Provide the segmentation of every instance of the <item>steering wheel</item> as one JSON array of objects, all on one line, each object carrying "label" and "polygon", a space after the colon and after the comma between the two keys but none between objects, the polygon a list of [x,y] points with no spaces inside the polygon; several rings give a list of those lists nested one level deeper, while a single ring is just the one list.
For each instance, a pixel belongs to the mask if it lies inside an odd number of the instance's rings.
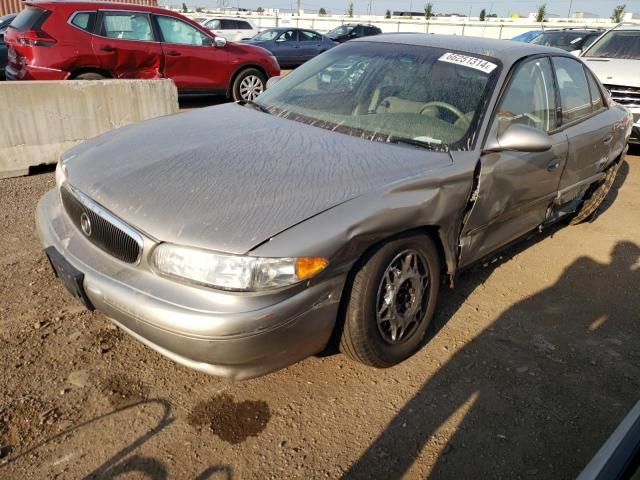
[{"label": "steering wheel", "polygon": [[449,111],[453,113],[461,120],[464,127],[469,127],[471,121],[466,117],[464,113],[457,108],[445,102],[439,101],[432,101],[423,105],[421,109],[419,110],[419,114],[423,114],[424,111],[431,107],[435,107],[442,108]]}]

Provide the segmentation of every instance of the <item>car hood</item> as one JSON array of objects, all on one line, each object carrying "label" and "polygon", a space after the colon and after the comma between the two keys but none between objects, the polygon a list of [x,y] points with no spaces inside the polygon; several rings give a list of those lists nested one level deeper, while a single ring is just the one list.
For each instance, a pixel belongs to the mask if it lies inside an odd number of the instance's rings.
[{"label": "car hood", "polygon": [[597,76],[603,84],[610,84],[623,86],[640,87],[640,77],[637,72],[640,71],[640,60],[624,59],[610,58],[612,59],[602,58],[581,57],[582,59]]},{"label": "car hood", "polygon": [[391,183],[451,165],[449,154],[411,147],[374,142],[269,115],[247,106],[228,104],[156,119],[118,129],[91,140],[70,150],[63,156],[68,182],[129,224],[155,239],[238,254],[247,252],[257,245],[286,229],[334,206]]}]

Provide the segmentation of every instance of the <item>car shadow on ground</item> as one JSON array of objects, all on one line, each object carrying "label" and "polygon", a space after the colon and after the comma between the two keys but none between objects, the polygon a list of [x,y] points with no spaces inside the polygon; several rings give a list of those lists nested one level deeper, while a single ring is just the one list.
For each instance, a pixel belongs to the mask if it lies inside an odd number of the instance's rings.
[{"label": "car shadow on ground", "polygon": [[[627,411],[635,404],[640,383],[640,360],[635,347],[640,339],[637,329],[640,282],[640,247],[632,242],[619,242],[612,250],[610,263],[600,263],[588,257],[581,257],[568,267],[553,285],[521,301],[504,311],[492,325],[463,347],[420,388],[344,475],[348,479],[373,478],[381,471],[388,478],[399,478],[408,472],[426,444],[435,444],[440,453],[431,466],[430,478],[572,478],[577,475]],[[491,269],[482,272],[463,275],[455,291],[446,294],[442,304],[447,305],[452,300],[455,311],[473,290],[491,274]],[[449,308],[436,318],[437,323],[443,323],[454,313]],[[507,463],[504,458],[520,458],[519,464]],[[521,414],[508,424],[515,410]],[[455,426],[442,428],[447,421]]]},{"label": "car shadow on ground", "polygon": [[168,478],[166,467],[161,461],[155,458],[130,454],[174,422],[175,419],[171,416],[172,407],[166,399],[147,399],[119,407],[114,410],[87,420],[62,431],[57,434],[6,460],[0,467],[0,476],[3,469],[8,468],[23,458],[33,455],[38,451],[52,444],[63,442],[75,433],[113,416],[120,414],[128,410],[139,409],[151,405],[155,405],[161,407],[161,414],[157,424],[106,460],[103,464],[84,476],[85,479],[110,479],[128,475],[134,472],[145,478],[156,480],[163,480]]}]

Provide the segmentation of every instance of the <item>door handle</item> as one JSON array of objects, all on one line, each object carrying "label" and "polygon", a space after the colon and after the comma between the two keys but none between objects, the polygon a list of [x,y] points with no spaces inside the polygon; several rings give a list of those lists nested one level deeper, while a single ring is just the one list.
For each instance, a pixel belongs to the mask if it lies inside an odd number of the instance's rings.
[{"label": "door handle", "polygon": [[176,51],[170,51],[166,53],[166,55],[171,56],[179,56],[182,54]]},{"label": "door handle", "polygon": [[603,143],[606,145],[610,143],[613,139],[613,135],[611,133],[604,138]]},{"label": "door handle", "polygon": [[105,45],[100,48],[101,51],[108,52],[115,52],[116,50],[116,48],[108,45]]},{"label": "door handle", "polygon": [[546,170],[550,172],[555,170],[560,167],[560,163],[559,161],[555,161],[555,162],[548,165]]}]

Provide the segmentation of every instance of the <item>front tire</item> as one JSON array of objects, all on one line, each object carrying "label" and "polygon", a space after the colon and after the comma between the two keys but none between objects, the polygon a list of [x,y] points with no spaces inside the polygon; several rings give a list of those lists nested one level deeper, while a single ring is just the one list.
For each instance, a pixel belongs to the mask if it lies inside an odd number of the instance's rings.
[{"label": "front tire", "polygon": [[604,200],[606,196],[609,192],[615,180],[616,175],[622,161],[621,159],[609,167],[603,180],[600,184],[592,186],[587,193],[585,199],[578,209],[575,215],[570,221],[570,225],[575,225],[583,222],[588,219],[593,215]]},{"label": "front tire", "polygon": [[253,68],[248,68],[239,73],[234,80],[232,88],[232,96],[234,101],[254,101],[266,88],[266,76],[260,71]]},{"label": "front tire", "polygon": [[386,368],[399,363],[414,354],[420,348],[435,311],[440,281],[440,262],[438,252],[431,238],[425,235],[409,235],[390,241],[376,249],[363,259],[356,271],[347,294],[344,324],[340,340],[340,351],[356,361],[379,368]]}]

